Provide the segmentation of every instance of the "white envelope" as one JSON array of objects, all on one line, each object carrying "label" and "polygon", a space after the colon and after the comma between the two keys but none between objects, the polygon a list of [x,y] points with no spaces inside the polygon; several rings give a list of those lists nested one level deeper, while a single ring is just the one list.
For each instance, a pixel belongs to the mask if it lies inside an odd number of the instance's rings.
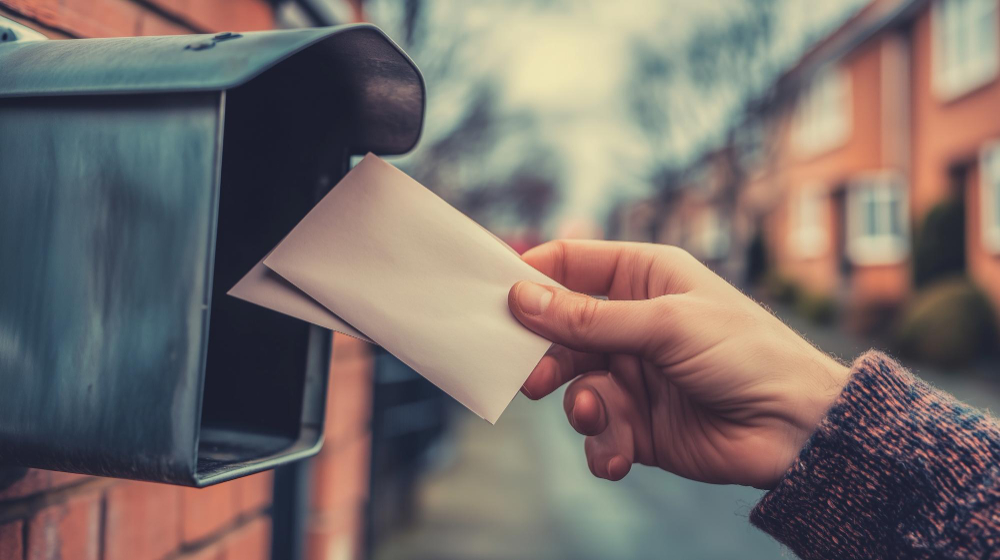
[{"label": "white envelope", "polygon": [[276,273],[265,266],[262,260],[231,289],[227,293],[232,296],[285,314],[316,325],[369,342],[368,338]]},{"label": "white envelope", "polygon": [[485,419],[494,424],[551,343],[523,327],[509,312],[506,300],[510,287],[521,279],[552,285],[558,284],[526,264],[493,235],[396,168],[370,153],[324,198],[264,260],[264,264]]}]

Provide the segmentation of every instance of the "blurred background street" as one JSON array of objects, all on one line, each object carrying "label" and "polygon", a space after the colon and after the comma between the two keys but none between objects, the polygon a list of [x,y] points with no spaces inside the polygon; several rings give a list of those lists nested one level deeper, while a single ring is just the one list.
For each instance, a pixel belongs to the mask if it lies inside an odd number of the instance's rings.
[{"label": "blurred background street", "polygon": [[[516,1],[489,7],[440,1],[399,4],[386,0],[368,4],[376,21],[398,23],[431,83],[428,134],[420,148],[400,161],[404,168],[520,250],[556,237],[603,238],[679,245],[764,304],[822,349],[848,362],[870,348],[887,349],[925,379],[978,407],[1000,410],[997,313],[1000,296],[1000,91],[1000,9],[996,0],[846,0],[837,2],[759,1],[581,3]],[[610,483],[589,475],[581,441],[564,419],[559,394],[535,404],[519,396],[494,428],[450,405],[439,435],[418,461],[395,523],[374,523],[370,551],[380,560],[412,558],[777,558],[791,555],[748,524],[747,513],[762,493],[753,489],[701,485],[647,468],[635,468],[621,483]],[[374,511],[392,509],[379,499],[378,477],[373,483]]]},{"label": "blurred background street", "polygon": [[[412,130],[422,123],[421,140],[411,152],[389,160],[520,252],[555,238],[603,239],[679,246],[762,303],[822,349],[848,362],[871,347],[887,350],[922,377],[975,406],[1000,409],[1000,0],[243,0],[0,0],[0,15],[55,40],[129,36],[203,35],[187,47],[243,58],[237,33],[370,23],[378,26],[420,67],[427,97],[406,104]],[[594,478],[586,466],[582,441],[563,417],[560,392],[535,404],[518,395],[496,426],[489,426],[380,348],[339,334],[333,338],[323,449],[313,458],[202,491],[35,469],[0,470],[0,560],[38,558],[160,560],[351,560],[785,558],[792,555],[747,522],[761,490],[696,483],[640,466],[617,484]],[[264,114],[290,138],[323,138],[302,152],[266,137],[246,159],[269,174],[231,175],[232,159],[220,175],[242,196],[253,197],[270,229],[253,242],[269,248],[287,233],[266,217],[292,192],[303,199],[282,217],[293,223],[348,170],[354,149],[345,139],[368,136],[349,114],[336,121],[299,118],[313,105],[247,102],[247,128],[261,132]],[[399,90],[341,91],[347,70],[306,60],[296,78],[324,77],[340,93],[311,100],[330,114],[369,104],[375,92],[392,102]],[[104,169],[122,161],[130,142],[116,140],[98,172],[81,174],[111,209],[122,206],[117,192],[147,186]],[[265,360],[217,364],[242,382],[253,377],[280,384],[294,361],[257,345]],[[119,265],[87,279],[112,302],[146,267]],[[143,216],[133,226],[164,246],[184,228],[157,227]],[[9,379],[22,380],[22,370],[2,363],[19,341],[0,328],[0,363]],[[97,253],[111,262],[135,247],[125,235]],[[375,124],[399,142],[402,123],[380,117]],[[243,237],[230,236],[242,259],[260,259]],[[357,73],[396,68],[358,56]],[[96,217],[97,231],[64,233],[73,241],[103,234],[106,218]],[[71,350],[45,346],[44,352],[76,366]],[[190,89],[198,88],[178,66],[167,73]],[[156,154],[164,169],[179,168],[171,153]],[[239,358],[247,340],[234,334],[230,347]],[[288,155],[286,174],[272,163],[277,153]],[[13,309],[33,309],[12,290]],[[32,262],[48,263],[45,251],[31,251]],[[92,74],[65,70],[67,81]],[[329,341],[320,332],[309,348]],[[8,192],[31,192],[18,182]],[[250,329],[257,321],[232,321]],[[119,67],[100,73],[111,80]]]}]

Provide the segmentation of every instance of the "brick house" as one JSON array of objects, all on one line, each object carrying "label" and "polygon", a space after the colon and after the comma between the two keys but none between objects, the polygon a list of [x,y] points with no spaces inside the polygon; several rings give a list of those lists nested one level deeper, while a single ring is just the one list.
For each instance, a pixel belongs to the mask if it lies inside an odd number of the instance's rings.
[{"label": "brick house", "polygon": [[780,272],[817,294],[835,296],[857,305],[898,303],[909,291],[910,218],[907,212],[909,165],[907,83],[908,49],[905,32],[886,26],[897,14],[899,2],[879,0],[868,5],[804,55],[798,63],[781,77],[776,87],[778,100],[769,117],[767,141],[772,142],[769,184],[781,194],[765,225],[771,255]]},{"label": "brick house", "polygon": [[775,83],[765,103],[737,127],[757,139],[756,155],[744,172],[733,203],[705,196],[713,188],[709,177],[722,171],[705,171],[706,158],[693,165],[693,175],[704,179],[701,185],[690,184],[669,196],[657,241],[682,245],[707,261],[697,224],[707,205],[714,206],[729,237],[728,271],[740,270],[742,253],[757,232],[764,236],[770,257],[779,273],[816,295],[834,297],[849,308],[894,308],[913,292],[912,235],[932,208],[952,196],[964,202],[966,271],[1000,307],[1000,117],[1000,9],[998,0],[874,0],[806,51]]},{"label": "brick house", "polygon": [[[354,339],[339,336],[334,342],[325,445],[319,456],[286,472],[266,472],[200,490],[141,482],[116,480],[33,469],[26,471],[0,467],[0,559],[145,560],[246,560],[295,557],[351,559],[365,556],[371,434],[373,355],[369,346]],[[329,24],[362,19],[362,2],[301,0],[275,3],[261,0],[0,0],[0,16],[20,22],[54,39],[264,30],[283,26]],[[306,485],[304,511],[296,527],[289,526],[289,497],[295,485]]]},{"label": "brick house", "polygon": [[934,205],[953,195],[966,200],[967,260],[970,275],[1000,303],[1000,261],[997,257],[996,163],[995,139],[1000,135],[1000,121],[991,117],[1000,111],[1000,86],[997,82],[1000,15],[997,0],[875,0],[813,48],[777,84],[780,102],[772,115],[770,139],[775,145],[770,182],[782,194],[766,224],[770,247],[780,271],[811,289],[856,305],[897,304],[910,293],[912,282],[910,235]]}]

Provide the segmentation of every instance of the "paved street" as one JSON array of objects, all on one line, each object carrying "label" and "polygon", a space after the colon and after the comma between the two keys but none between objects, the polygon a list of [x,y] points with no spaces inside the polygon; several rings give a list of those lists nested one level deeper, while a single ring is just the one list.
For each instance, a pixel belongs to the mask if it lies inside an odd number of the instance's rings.
[{"label": "paved street", "polygon": [[[560,393],[535,404],[519,396],[494,428],[465,411],[457,411],[453,432],[439,466],[427,474],[419,491],[420,516],[414,526],[398,533],[376,550],[376,560],[543,559],[663,559],[738,558],[747,560],[791,557],[790,553],[750,526],[745,517],[762,492],[739,487],[697,484],[653,469],[635,467],[623,481],[613,483],[596,479],[587,471],[581,439],[567,424],[562,414]],[[982,367],[962,376],[950,376],[924,367],[917,370],[942,387],[979,406],[1000,409],[1000,384],[989,381],[987,368]],[[821,347],[848,360],[871,345],[789,316],[789,323]]]}]

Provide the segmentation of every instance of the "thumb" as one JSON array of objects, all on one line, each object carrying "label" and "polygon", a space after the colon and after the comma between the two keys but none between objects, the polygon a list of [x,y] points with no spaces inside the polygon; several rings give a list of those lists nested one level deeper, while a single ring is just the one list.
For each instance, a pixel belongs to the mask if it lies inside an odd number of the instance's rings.
[{"label": "thumb", "polygon": [[514,315],[524,326],[551,341],[578,351],[593,353],[620,353],[645,356],[649,351],[652,338],[657,331],[655,306],[652,300],[603,300],[567,290],[522,280],[512,287],[508,296],[509,307]]}]

